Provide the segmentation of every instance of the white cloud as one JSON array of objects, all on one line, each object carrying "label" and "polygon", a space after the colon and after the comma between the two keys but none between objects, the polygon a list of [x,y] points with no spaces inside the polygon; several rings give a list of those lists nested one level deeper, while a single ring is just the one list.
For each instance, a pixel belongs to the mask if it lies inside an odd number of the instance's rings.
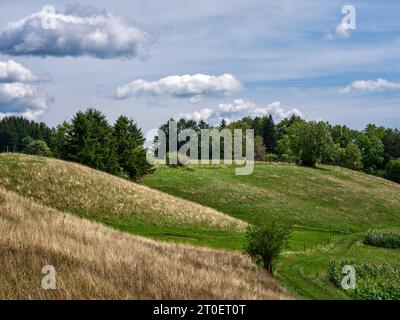
[{"label": "white cloud", "polygon": [[197,102],[204,97],[215,96],[223,96],[242,90],[242,83],[236,79],[232,74],[224,74],[220,76],[197,74],[194,75],[180,75],[169,76],[156,81],[151,82],[139,79],[117,88],[114,97],[117,99],[125,99],[134,95],[139,95],[144,94],[156,96],[165,95],[181,98],[185,97],[190,98],[192,102]]},{"label": "white cloud", "polygon": [[284,109],[279,101],[273,102],[265,106],[258,106],[253,102],[242,99],[237,99],[230,103],[225,103],[219,104],[215,110],[206,108],[190,113],[182,113],[178,114],[178,118],[192,119],[198,121],[203,120],[215,125],[224,119],[229,123],[241,119],[247,116],[253,117],[262,116],[267,116],[270,114],[273,116],[274,120],[278,122],[285,118],[289,117],[292,115],[296,115],[304,118],[303,114],[298,108]]},{"label": "white cloud", "polygon": [[7,61],[0,61],[0,83],[9,82],[32,82],[42,80],[46,80],[47,78],[42,76],[36,75],[30,70],[18,63],[13,60],[9,60]]},{"label": "white cloud", "polygon": [[387,80],[382,78],[378,78],[377,80],[361,80],[355,81],[346,87],[340,90],[341,93],[346,94],[344,93],[349,93],[353,91],[381,91],[387,89],[400,89],[400,83],[391,82]]},{"label": "white cloud", "polygon": [[44,113],[47,109],[48,105],[47,105],[50,100],[47,96],[38,90],[36,86],[16,82],[14,83],[10,83],[0,84],[0,117],[3,117],[7,115],[21,115],[31,119],[35,119]]},{"label": "white cloud", "polygon": [[350,35],[350,34],[349,30],[351,29],[351,25],[347,23],[340,23],[336,28],[334,32],[325,34],[325,39],[327,40],[344,39],[349,37]]},{"label": "white cloud", "polygon": [[[87,11],[77,8],[70,7],[66,14],[41,11],[33,14],[18,21],[9,23],[0,33],[0,52],[11,55],[58,56],[91,56],[99,58],[113,58],[117,57],[130,58],[144,55],[146,46],[151,40],[149,34],[137,28],[128,25],[121,18],[106,12],[95,12],[89,15]],[[55,21],[55,29],[45,29],[42,25],[43,21]]]}]

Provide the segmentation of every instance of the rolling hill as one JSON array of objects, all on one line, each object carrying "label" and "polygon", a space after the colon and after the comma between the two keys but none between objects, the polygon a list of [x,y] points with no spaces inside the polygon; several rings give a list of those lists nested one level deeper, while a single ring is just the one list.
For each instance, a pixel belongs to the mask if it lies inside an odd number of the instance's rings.
[{"label": "rolling hill", "polygon": [[347,294],[333,286],[328,279],[327,266],[331,258],[357,262],[370,262],[376,264],[400,262],[400,250],[371,247],[363,244],[363,238],[368,229],[400,227],[400,185],[374,176],[334,166],[321,166],[317,168],[307,168],[294,165],[257,163],[253,174],[248,176],[235,176],[234,168],[225,166],[212,167],[160,168],[153,174],[145,177],[143,183],[148,186],[213,208],[249,223],[253,223],[271,216],[281,216],[295,225],[288,248],[278,265],[277,276],[294,293],[303,298],[321,299],[350,298]]},{"label": "rolling hill", "polygon": [[16,154],[0,154],[0,186],[44,205],[107,225],[125,231],[158,239],[185,242],[199,244],[208,244],[214,247],[225,247],[228,242],[237,243],[236,238],[242,236],[237,232],[243,229],[247,223],[212,209],[187,200],[181,199],[117,177],[74,163],[61,161],[53,159]]},{"label": "rolling hill", "polygon": [[[331,258],[374,263],[399,263],[400,251],[364,245],[362,240],[367,230],[400,226],[400,185],[366,174],[332,166],[306,168],[293,165],[257,163],[251,176],[234,176],[234,167],[224,166],[213,167],[205,166],[178,168],[157,168],[154,174],[146,176],[139,185],[77,164],[51,159],[15,154],[1,154],[0,159],[0,185],[3,203],[17,202],[16,209],[7,205],[8,214],[2,206],[2,220],[9,222],[8,233],[18,235],[19,242],[4,247],[9,249],[8,253],[3,250],[2,255],[19,257],[15,253],[25,234],[34,239],[38,238],[44,225],[49,225],[49,214],[59,217],[54,221],[68,220],[74,226],[69,229],[51,225],[54,234],[60,234],[59,249],[55,255],[52,245],[37,250],[38,243],[47,241],[42,239],[26,250],[35,252],[22,273],[27,273],[38,253],[57,258],[63,251],[65,259],[74,257],[70,267],[80,271],[87,262],[85,257],[73,253],[88,250],[98,265],[89,277],[103,276],[104,286],[113,286],[114,282],[106,277],[102,265],[109,270],[119,270],[118,262],[131,271],[135,263],[132,256],[140,256],[141,268],[147,263],[160,263],[159,273],[165,272],[161,266],[165,264],[172,273],[164,274],[162,281],[154,274],[144,276],[153,281],[174,287],[164,292],[136,287],[136,295],[120,292],[112,297],[179,298],[235,298],[239,297],[262,298],[291,298],[274,281],[252,266],[251,262],[241,254],[231,250],[241,250],[245,244],[244,229],[246,225],[276,214],[295,224],[288,248],[278,263],[276,277],[297,297],[315,299],[348,299],[348,295],[334,286],[328,279],[327,266]],[[218,288],[233,288],[212,292],[212,281],[189,289],[190,293],[180,293],[182,288],[169,282],[168,277],[175,278],[180,271],[183,282],[198,274],[205,278],[208,271],[221,281]],[[25,219],[12,218],[19,212],[28,212],[25,207],[36,206],[22,228]],[[92,292],[91,281],[86,279],[79,292]],[[24,264],[21,256],[9,270]],[[100,289],[93,296],[102,298]],[[118,249],[106,249],[108,243]],[[133,235],[145,236],[154,240],[141,238]],[[197,246],[187,246],[176,242],[192,244]],[[236,283],[242,283],[244,287],[237,288]],[[229,273],[234,275],[230,284]],[[131,292],[133,287],[124,284]],[[22,234],[14,230],[24,230]]]},{"label": "rolling hill", "polygon": [[[157,213],[161,227],[175,221],[185,227],[224,231],[227,227],[240,229],[243,224],[216,211],[145,188],[75,164],[48,159],[19,155],[1,155],[0,219],[0,262],[2,269],[0,276],[0,299],[286,299],[291,298],[275,281],[253,265],[248,258],[239,253],[156,241],[122,232],[92,221],[112,221],[116,215],[133,216],[130,222],[137,221],[144,227],[149,223],[157,223]],[[45,290],[41,289],[42,267],[51,264],[57,269],[57,290]],[[135,199],[142,204],[135,207]],[[147,208],[144,204],[147,196]]]}]

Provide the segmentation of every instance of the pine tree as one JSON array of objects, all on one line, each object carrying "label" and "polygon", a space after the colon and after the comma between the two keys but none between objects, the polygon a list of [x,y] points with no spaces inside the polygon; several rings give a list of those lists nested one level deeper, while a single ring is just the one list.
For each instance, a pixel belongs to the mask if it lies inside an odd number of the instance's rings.
[{"label": "pine tree", "polygon": [[146,153],[143,145],[145,140],[142,131],[137,126],[135,122],[122,115],[117,120],[113,128],[113,132],[115,141],[117,160],[122,171],[122,173],[127,175],[133,179],[137,179],[147,173],[151,168],[146,158]]},{"label": "pine tree", "polygon": [[262,129],[262,136],[264,143],[266,147],[266,152],[269,153],[275,153],[276,149],[276,128],[272,115],[268,115],[270,116],[264,118],[264,121]]},{"label": "pine tree", "polygon": [[114,138],[112,133],[112,129],[108,123],[104,114],[94,109],[88,109],[85,113],[79,112],[75,115],[72,121],[72,126],[68,143],[68,158],[73,161],[81,163],[94,168],[114,174],[119,174],[119,167],[116,154]]}]

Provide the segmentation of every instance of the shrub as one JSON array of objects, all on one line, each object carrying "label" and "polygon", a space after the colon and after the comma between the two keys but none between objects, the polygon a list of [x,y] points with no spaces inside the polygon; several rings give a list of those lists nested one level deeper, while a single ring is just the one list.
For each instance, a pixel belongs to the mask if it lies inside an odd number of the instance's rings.
[{"label": "shrub", "polygon": [[269,162],[278,162],[279,160],[279,159],[278,155],[270,153],[266,154],[264,157],[264,161]]},{"label": "shrub", "polygon": [[270,273],[273,273],[274,265],[282,250],[286,247],[291,231],[291,226],[283,222],[276,218],[272,218],[248,227],[246,232],[247,244],[244,251],[250,256],[255,263],[260,264]]},{"label": "shrub", "polygon": [[364,242],[365,244],[374,246],[378,247],[391,248],[400,248],[400,230],[370,230],[365,237]]},{"label": "shrub", "polygon": [[33,140],[33,141],[29,143],[26,147],[26,152],[29,154],[42,156],[46,156],[48,157],[52,155],[50,149],[45,141],[41,140]]}]

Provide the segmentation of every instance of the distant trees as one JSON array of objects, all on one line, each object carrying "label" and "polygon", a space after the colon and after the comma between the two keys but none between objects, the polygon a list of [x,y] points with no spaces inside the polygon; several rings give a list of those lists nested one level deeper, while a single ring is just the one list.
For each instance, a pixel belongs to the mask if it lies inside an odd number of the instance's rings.
[{"label": "distant trees", "polygon": [[324,158],[328,158],[332,154],[333,141],[328,126],[322,122],[311,122],[299,121],[288,128],[287,133],[289,140],[290,149],[295,157],[298,164],[304,166],[314,166]]},{"label": "distant trees", "polygon": [[262,138],[266,147],[266,152],[269,153],[275,153],[276,147],[276,136],[277,134],[275,124],[271,114],[267,117],[263,117],[262,122]]},{"label": "distant trees", "polygon": [[379,137],[372,132],[368,132],[366,129],[362,132],[357,132],[356,135],[355,141],[359,147],[362,155],[362,159],[364,170],[368,173],[374,173],[378,169],[383,168],[384,158],[384,146],[382,142]]},{"label": "distant trees", "polygon": [[275,217],[271,217],[248,227],[246,233],[247,243],[244,249],[245,253],[249,255],[255,263],[262,265],[264,269],[270,273],[273,272],[275,263],[281,252],[286,246],[291,234],[291,226],[288,224]]},{"label": "distant trees", "polygon": [[57,128],[53,135],[52,144],[55,155],[62,159],[76,162],[119,176],[132,179],[137,179],[150,171],[151,167],[146,160],[146,152],[143,145],[144,141],[143,135],[141,131],[134,122],[126,117],[122,116],[117,120],[114,126],[110,126],[106,119],[105,115],[94,109],[88,109],[87,111],[76,113],[70,123],[65,122],[59,126]]},{"label": "distant trees", "polygon": [[[397,162],[400,157],[400,130],[381,127],[369,123],[364,130],[358,131],[342,125],[331,125],[326,122],[308,122],[294,115],[275,124],[272,115],[252,118],[248,117],[229,123],[224,119],[215,128],[203,120],[197,122],[193,120],[177,119],[177,134],[186,129],[193,129],[197,134],[198,141],[201,142],[200,129],[226,129],[230,130],[241,129],[254,129],[255,160],[295,162],[304,166],[314,166],[319,163],[342,166],[354,170],[362,170],[371,174],[376,174],[398,182],[397,169]],[[51,129],[44,124],[18,117],[6,117],[0,120],[0,152],[37,152],[27,148],[29,144],[37,140],[44,141],[50,149],[53,155],[59,158],[77,162],[114,174],[136,180],[151,170],[150,166],[147,162],[143,134],[134,121],[121,115],[113,126],[107,122],[105,115],[94,109],[89,110],[75,114],[71,122],[64,122],[55,129]],[[168,122],[159,126],[166,134],[167,151],[169,142]],[[220,157],[224,156],[225,139],[220,138]],[[178,149],[186,142],[181,140],[178,144]],[[201,156],[201,145],[197,153]],[[40,145],[36,141],[35,148]],[[210,157],[212,147],[210,142]]]},{"label": "distant trees", "polygon": [[29,143],[33,140],[43,140],[46,144],[50,144],[52,134],[52,130],[43,123],[37,123],[37,122],[28,120],[22,117],[10,116],[3,118],[0,122],[0,152],[25,152],[25,149]]}]

